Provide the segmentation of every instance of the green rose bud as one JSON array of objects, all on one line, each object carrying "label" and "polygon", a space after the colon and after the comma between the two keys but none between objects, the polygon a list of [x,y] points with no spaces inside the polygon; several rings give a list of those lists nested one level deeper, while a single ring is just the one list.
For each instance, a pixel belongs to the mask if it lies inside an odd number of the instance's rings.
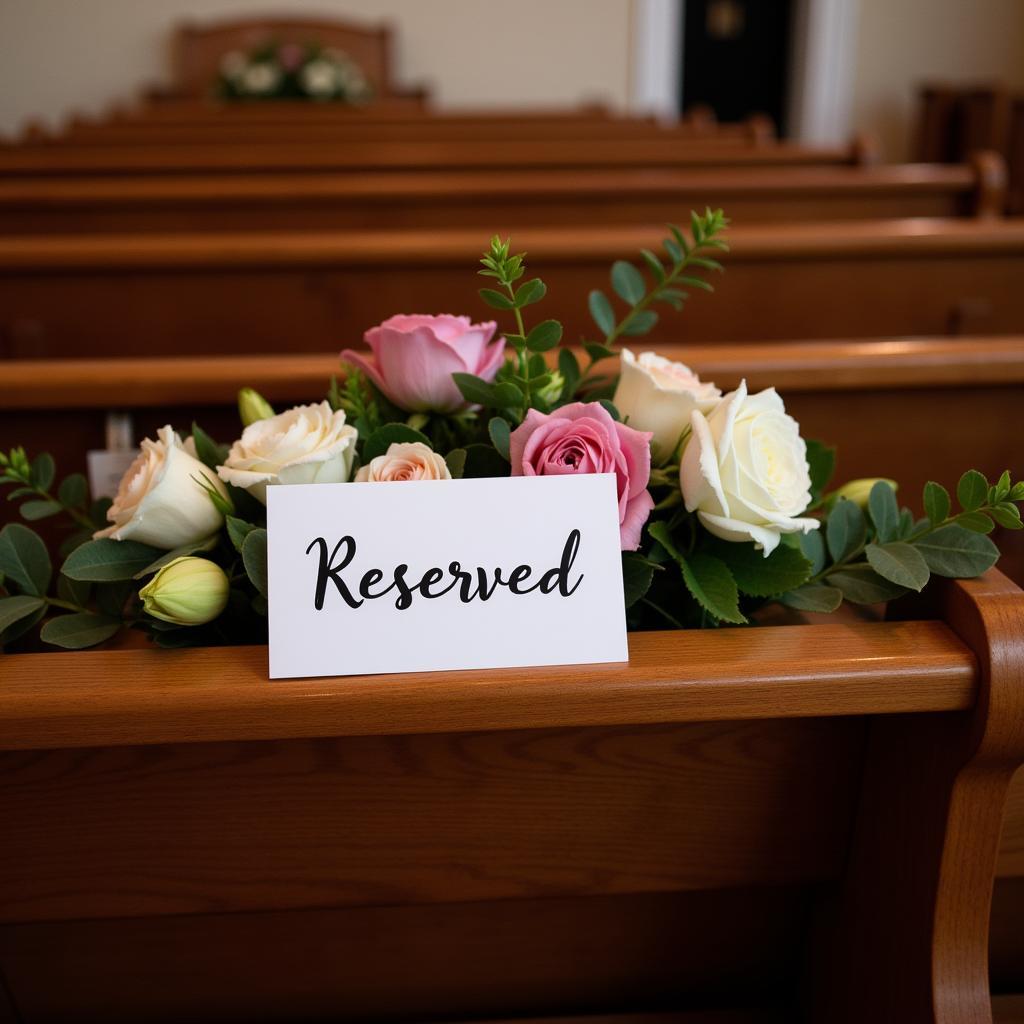
[{"label": "green rose bud", "polygon": [[238,408],[243,427],[259,421],[271,418],[275,415],[274,409],[258,392],[251,388],[242,388],[238,394]]},{"label": "green rose bud", "polygon": [[845,498],[855,503],[862,509],[867,509],[871,489],[877,482],[888,483],[895,491],[898,486],[896,481],[884,478],[864,478],[851,481],[838,488],[829,499],[829,507],[841,498]]},{"label": "green rose bud", "polygon": [[565,383],[563,375],[556,369],[551,372],[551,381],[540,389],[537,393],[540,398],[546,402],[551,403],[557,400],[560,396]]},{"label": "green rose bud", "polygon": [[212,621],[222,613],[228,601],[229,581],[223,570],[213,562],[200,557],[184,556],[173,560],[162,568],[140,592],[145,612],[158,619],[184,626],[197,626]]}]

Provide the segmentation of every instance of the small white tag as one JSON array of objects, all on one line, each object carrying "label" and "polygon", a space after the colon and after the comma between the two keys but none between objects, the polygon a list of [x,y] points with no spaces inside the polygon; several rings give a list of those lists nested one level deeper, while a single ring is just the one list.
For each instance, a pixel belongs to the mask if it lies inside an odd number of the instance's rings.
[{"label": "small white tag", "polygon": [[92,450],[87,453],[87,464],[90,492],[93,500],[104,497],[114,497],[123,476],[139,453],[137,448],[127,450]]},{"label": "small white tag", "polygon": [[273,486],[267,489],[270,678],[628,661],[616,486],[614,474],[548,477]]}]

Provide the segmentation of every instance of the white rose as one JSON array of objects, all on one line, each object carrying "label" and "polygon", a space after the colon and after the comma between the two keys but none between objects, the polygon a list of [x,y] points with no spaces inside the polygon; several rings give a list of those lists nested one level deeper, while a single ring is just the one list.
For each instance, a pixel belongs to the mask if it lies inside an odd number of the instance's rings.
[{"label": "white rose", "polygon": [[197,542],[215,533],[223,524],[223,517],[199,481],[203,481],[226,497],[226,490],[218,479],[195,456],[191,438],[185,445],[168,424],[158,431],[158,440],[143,439],[140,453],[124,475],[107,516],[112,525],[95,533],[94,537],[136,541],[166,550]]},{"label": "white rose", "polygon": [[671,361],[653,352],[645,352],[636,357],[628,348],[621,351],[621,375],[613,402],[630,427],[653,433],[652,452],[656,459],[667,459],[673,452],[684,430],[690,426],[692,412],[695,408],[707,415],[721,399],[721,391],[713,384],[704,382],[683,363]]},{"label": "white rose", "polygon": [[335,66],[325,60],[320,59],[309,62],[302,70],[300,76],[303,89],[310,95],[316,97],[330,96],[336,91],[338,84],[338,76]]},{"label": "white rose", "polygon": [[426,445],[421,442],[392,443],[385,454],[376,457],[358,471],[356,477],[356,482],[396,482],[414,480],[451,480],[451,475],[443,457],[435,453]]},{"label": "white rose", "polygon": [[345,422],[344,411],[332,412],[329,404],[325,401],[318,404],[298,406],[270,418],[257,421],[245,428],[240,439],[233,444],[225,464],[217,468],[220,478],[226,482],[247,490],[265,505],[267,484],[335,483],[348,481],[354,457],[357,431]]},{"label": "white rose", "polygon": [[244,91],[253,94],[264,94],[273,92],[279,85],[282,76],[277,67],[272,64],[264,62],[250,64],[241,75],[241,86]]},{"label": "white rose", "polygon": [[797,518],[810,504],[810,479],[805,446],[796,421],[787,414],[782,400],[773,388],[748,397],[745,380],[738,389],[725,397],[708,417],[697,409],[691,414],[692,433],[685,446],[680,469],[680,484],[687,511],[697,511],[701,522],[713,534],[727,541],[754,541],[766,556],[778,545],[782,533],[808,532],[821,524],[815,518]]}]

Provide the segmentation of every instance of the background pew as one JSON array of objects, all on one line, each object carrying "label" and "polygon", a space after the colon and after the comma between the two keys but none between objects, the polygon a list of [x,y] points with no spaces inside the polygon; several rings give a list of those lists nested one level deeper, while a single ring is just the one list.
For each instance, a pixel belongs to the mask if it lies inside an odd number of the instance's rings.
[{"label": "background pew", "polygon": [[559,225],[658,224],[686,219],[689,210],[721,205],[737,225],[768,221],[863,219],[910,217],[1001,216],[1005,203],[1005,169],[999,156],[980,153],[970,165],[914,165],[861,168],[772,168],[719,170],[627,169],[608,171],[375,172],[357,176],[283,175],[142,177],[129,180],[102,178],[0,178],[0,232],[59,234],[94,232],[171,231],[180,232],[478,227],[484,232]]},{"label": "background pew", "polygon": [[[115,356],[144,349],[150,356],[336,350],[359,343],[364,330],[398,311],[463,311],[483,320],[492,314],[473,294],[476,262],[488,236],[480,231],[454,231],[26,237],[0,239],[0,327],[5,357],[36,358]],[[727,273],[715,277],[718,296],[692,295],[682,324],[689,337],[702,342],[981,333],[1024,332],[1020,285],[1024,254],[1024,223],[913,219],[741,226],[731,231]],[[651,227],[527,229],[515,234],[514,247],[529,252],[530,270],[545,279],[550,295],[540,310],[564,322],[568,342],[594,335],[586,310],[588,291],[605,280],[613,259],[635,256],[642,247],[658,248],[663,232]],[[679,323],[666,314],[651,336],[654,343],[678,340]]]},{"label": "background pew", "polygon": [[804,147],[789,143],[748,146],[725,140],[641,138],[625,143],[613,139],[517,141],[495,141],[483,146],[475,141],[420,140],[407,142],[359,142],[329,145],[301,143],[282,147],[272,143],[147,146],[115,145],[87,147],[17,146],[0,149],[0,175],[130,175],[180,173],[249,173],[271,171],[298,173],[387,169],[431,169],[584,168],[638,167],[821,166],[862,165],[876,161],[877,154],[870,140],[859,139],[847,147]]}]

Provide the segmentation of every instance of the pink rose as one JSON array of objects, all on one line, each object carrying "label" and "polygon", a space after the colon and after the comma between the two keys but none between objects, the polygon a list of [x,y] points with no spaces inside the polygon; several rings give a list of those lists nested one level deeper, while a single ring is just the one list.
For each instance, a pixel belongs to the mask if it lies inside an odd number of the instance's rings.
[{"label": "pink rose", "polygon": [[490,344],[496,329],[495,321],[473,325],[466,316],[396,315],[364,334],[374,356],[373,363],[359,352],[347,349],[342,352],[342,358],[362,370],[387,398],[406,411],[452,412],[465,406],[466,402],[452,379],[452,374],[458,372],[473,374],[489,381],[493,380],[503,361],[505,343],[503,337]]},{"label": "pink rose", "polygon": [[655,503],[647,489],[651,460],[650,447],[651,433],[639,431],[617,422],[599,403],[575,403],[563,407],[548,415],[530,409],[524,422],[511,433],[510,451],[513,476],[528,476],[579,473],[615,473],[617,478],[621,546],[623,550],[636,550],[640,542],[642,529]]}]

